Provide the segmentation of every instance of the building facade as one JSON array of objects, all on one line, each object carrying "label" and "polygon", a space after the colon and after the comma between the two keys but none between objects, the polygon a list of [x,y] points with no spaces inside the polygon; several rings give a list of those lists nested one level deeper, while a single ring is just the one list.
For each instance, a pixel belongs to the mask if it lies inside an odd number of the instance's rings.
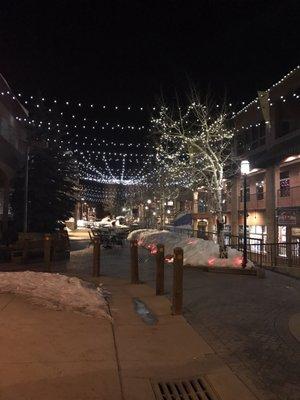
[{"label": "building facade", "polygon": [[25,118],[27,115],[27,111],[13,95],[11,90],[8,84],[0,73],[0,240],[1,240],[7,229],[10,210],[9,203],[9,196],[11,184],[11,181],[20,163],[24,161],[26,150],[26,131],[17,118]]},{"label": "building facade", "polygon": [[[250,163],[250,173],[247,177],[247,183],[246,194],[248,215],[247,219],[248,233],[250,237],[262,239],[267,243],[284,242],[300,242],[300,68],[297,67],[266,91],[258,92],[258,97],[237,113],[233,119],[233,124],[235,132],[235,152],[239,159],[247,159]],[[225,229],[235,235],[241,234],[243,223],[243,184],[240,174],[238,173],[234,177],[226,182],[223,203],[225,218]],[[206,225],[206,229],[213,231],[216,223],[214,215],[209,208],[209,200],[204,188],[194,195],[194,217],[195,225],[200,221]]]}]

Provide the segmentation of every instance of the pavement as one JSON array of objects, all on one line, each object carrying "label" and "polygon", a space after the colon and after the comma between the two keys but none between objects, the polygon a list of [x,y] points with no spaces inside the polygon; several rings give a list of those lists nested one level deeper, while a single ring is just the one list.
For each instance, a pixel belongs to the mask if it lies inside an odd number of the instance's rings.
[{"label": "pavement", "polygon": [[171,303],[165,296],[156,296],[154,289],[146,284],[130,285],[128,280],[107,276],[97,278],[85,277],[89,280],[102,284],[110,293],[108,311],[112,318],[103,318],[97,319],[83,314],[67,311],[54,311],[34,303],[27,298],[11,294],[0,294],[0,400],[90,400],[94,399],[109,400],[156,400],[152,385],[158,382],[187,381],[199,376],[203,378],[209,390],[218,400],[253,400],[257,398],[196,331],[187,322],[184,317],[171,315]]},{"label": "pavement", "polygon": [[298,314],[293,314],[289,319],[289,329],[293,336],[300,342],[300,313],[296,313]]},{"label": "pavement", "polygon": [[[183,314],[188,322],[204,339],[234,372],[253,392],[261,400],[300,400],[300,343],[295,334],[295,315],[300,314],[300,280],[270,271],[266,271],[266,279],[258,279],[254,276],[229,275],[208,273],[194,268],[184,270],[184,291]],[[129,277],[129,247],[120,248],[116,247],[111,250],[103,250],[101,254],[101,273],[107,276],[125,279]],[[70,273],[91,274],[92,247],[87,248],[88,242],[82,238],[77,242],[76,249],[71,255],[71,261],[67,269]],[[151,287],[155,286],[155,272],[154,257],[149,256],[148,252],[140,249],[139,254],[140,279]],[[165,295],[171,298],[172,274],[172,266],[167,264],[165,268]]]},{"label": "pavement", "polygon": [[[38,312],[36,306],[12,296],[8,300],[8,304],[0,305],[0,362],[1,366],[0,383],[0,399],[112,399],[155,399],[151,386],[156,381],[187,379],[199,375],[203,376],[219,399],[300,400],[300,343],[297,338],[299,316],[300,282],[289,277],[269,272],[264,280],[249,276],[213,274],[194,269],[184,270],[184,316],[171,316],[169,299],[171,294],[172,266],[165,267],[166,296],[154,296],[154,261],[146,252],[140,252],[140,279],[147,284],[128,285],[129,267],[128,247],[103,250],[101,256],[101,277],[97,279],[111,291],[110,312],[113,318],[112,324],[107,320],[97,320],[81,315],[42,309]],[[91,279],[92,247],[88,247],[87,237],[77,232],[72,241],[71,261],[65,265],[56,265],[57,270]],[[136,310],[136,301],[145,305],[154,319],[147,322]],[[18,357],[13,356],[15,346],[18,351]],[[18,302],[24,303],[18,312]],[[6,331],[2,332],[2,326],[7,326]],[[34,328],[34,336],[29,335]]]},{"label": "pavement", "polygon": [[[212,349],[193,329],[182,316],[172,316],[169,300],[162,296],[156,296],[154,290],[147,285],[130,285],[127,281],[108,277],[101,277],[93,280],[103,284],[110,293],[109,310],[113,320],[104,318],[98,319],[72,312],[48,310],[20,296],[9,294],[0,294],[0,400],[7,400],[90,400],[94,399],[109,400],[155,400],[151,382],[157,381],[188,380],[196,376],[203,376],[217,399],[228,400],[242,399],[251,400],[257,399]],[[135,304],[137,300],[153,315],[153,320],[146,322],[136,310]]]}]

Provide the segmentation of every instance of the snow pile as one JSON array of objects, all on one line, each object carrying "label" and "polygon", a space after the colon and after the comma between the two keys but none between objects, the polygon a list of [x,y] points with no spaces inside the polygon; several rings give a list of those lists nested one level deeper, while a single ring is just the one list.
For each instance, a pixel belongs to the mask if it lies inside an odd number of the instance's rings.
[{"label": "snow pile", "polygon": [[114,219],[107,217],[103,218],[102,220],[93,222],[92,225],[99,228],[102,227],[107,227],[111,228],[115,227],[122,228],[128,228],[128,226],[124,223],[125,221],[125,217],[123,216],[118,216]]},{"label": "snow pile", "polygon": [[[183,249],[184,257],[184,264],[194,266],[227,267],[241,267],[242,259],[242,253],[235,249],[228,247],[228,259],[223,259],[219,258],[219,245],[212,241],[195,238],[189,238],[183,237],[174,232],[152,229],[139,229],[131,232],[128,236],[128,240],[137,240],[139,246],[142,246],[148,249],[152,254],[156,254],[157,250],[157,244],[159,243],[165,246],[166,261],[173,262],[173,251],[175,247],[180,247]],[[253,264],[250,260],[247,265],[247,269],[253,267]]]},{"label": "snow pile", "polygon": [[75,277],[70,277],[63,275],[38,272],[24,271],[26,272],[0,272],[0,293],[13,293],[27,296],[37,304],[41,304],[49,308],[60,310],[71,310],[80,312],[97,317],[108,317],[104,290],[100,287],[95,288],[93,284],[84,281]]}]

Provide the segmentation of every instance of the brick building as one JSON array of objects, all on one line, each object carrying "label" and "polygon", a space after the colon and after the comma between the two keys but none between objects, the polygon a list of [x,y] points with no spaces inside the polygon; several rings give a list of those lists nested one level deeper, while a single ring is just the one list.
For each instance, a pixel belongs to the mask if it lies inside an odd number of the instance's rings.
[{"label": "brick building", "polygon": [[27,117],[27,111],[15,97],[14,97],[8,84],[0,73],[0,241],[7,228],[9,213],[9,196],[11,180],[20,164],[24,159],[26,151],[26,133],[22,125],[17,121],[16,117]]},{"label": "brick building", "polygon": [[[246,193],[248,213],[247,224],[250,237],[262,238],[269,243],[291,241],[300,243],[300,67],[297,67],[266,91],[258,92],[258,97],[237,113],[233,119],[235,131],[235,152],[242,159],[249,159],[251,167],[251,172],[248,176]],[[241,232],[243,221],[243,193],[241,176],[237,175],[231,180],[227,182],[227,188],[223,202],[226,215],[226,229],[236,236]],[[206,225],[208,230],[215,230],[215,218],[209,209],[209,203],[205,190],[195,194],[194,209],[194,222],[201,220]]]}]

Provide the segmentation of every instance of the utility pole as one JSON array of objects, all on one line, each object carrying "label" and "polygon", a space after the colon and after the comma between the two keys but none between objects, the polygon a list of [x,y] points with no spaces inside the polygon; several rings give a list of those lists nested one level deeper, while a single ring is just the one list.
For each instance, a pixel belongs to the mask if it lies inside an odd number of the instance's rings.
[{"label": "utility pole", "polygon": [[25,233],[27,233],[28,229],[28,197],[29,169],[29,155],[30,147],[28,141],[27,144],[26,152],[25,169],[25,186],[24,205],[24,212],[23,231]]}]

